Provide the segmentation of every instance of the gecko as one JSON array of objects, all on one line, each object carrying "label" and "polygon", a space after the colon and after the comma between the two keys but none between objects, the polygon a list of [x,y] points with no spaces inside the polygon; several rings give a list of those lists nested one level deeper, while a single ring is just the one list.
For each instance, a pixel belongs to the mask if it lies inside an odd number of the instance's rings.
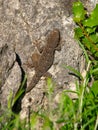
[{"label": "gecko", "polygon": [[53,29],[47,37],[47,43],[43,49],[42,53],[40,53],[42,54],[38,56],[38,62],[36,59],[36,64],[34,64],[35,73],[34,76],[33,76],[31,81],[26,89],[26,93],[30,92],[36,85],[39,81],[41,77],[45,75],[51,66],[53,65],[54,59],[55,50],[58,50],[58,48],[60,44],[60,31],[57,29]]}]

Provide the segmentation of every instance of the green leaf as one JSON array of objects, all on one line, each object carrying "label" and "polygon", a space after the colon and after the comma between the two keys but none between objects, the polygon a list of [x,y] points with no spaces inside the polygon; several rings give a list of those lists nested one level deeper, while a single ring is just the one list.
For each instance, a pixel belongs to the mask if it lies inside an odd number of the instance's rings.
[{"label": "green leaf", "polygon": [[97,59],[98,57],[98,53],[97,51],[94,55]]},{"label": "green leaf", "polygon": [[98,25],[98,4],[96,4],[96,6],[94,10],[92,12],[90,17],[83,22],[83,24],[84,26],[93,27]]},{"label": "green leaf", "polygon": [[96,69],[92,69],[90,72],[91,75],[97,73],[98,75],[98,68],[94,68]]},{"label": "green leaf", "polygon": [[89,62],[90,61],[86,50],[83,44],[78,40],[78,42],[82,49],[85,55],[85,57],[88,64]]},{"label": "green leaf", "polygon": [[85,36],[82,40],[82,42],[86,48],[90,50],[91,46],[91,43]]},{"label": "green leaf", "polygon": [[93,43],[97,43],[98,41],[98,33],[90,35],[90,39],[91,39]]},{"label": "green leaf", "polygon": [[69,69],[71,71],[76,75],[82,80],[83,80],[83,78],[80,72],[73,68],[74,67],[64,65],[64,66],[65,69]]},{"label": "green leaf", "polygon": [[95,33],[96,27],[90,28],[92,27],[88,27],[85,29],[88,34]]},{"label": "green leaf", "polygon": [[21,83],[19,91],[17,92],[12,102],[12,107],[18,99],[24,92],[25,90],[23,88],[26,82],[27,78],[26,74],[22,83]]},{"label": "green leaf", "polygon": [[92,66],[94,67],[90,70],[90,74],[93,75],[94,79],[97,80],[98,80],[98,64]]},{"label": "green leaf", "polygon": [[47,78],[47,82],[48,90],[48,94],[52,95],[51,94],[53,93],[54,87],[54,83],[53,83],[51,78]]},{"label": "green leaf", "polygon": [[83,33],[82,29],[79,27],[74,29],[75,33],[75,38],[80,38],[84,36]]},{"label": "green leaf", "polygon": [[94,82],[91,89],[95,96],[97,96],[98,94],[98,80],[94,81]]},{"label": "green leaf", "polygon": [[80,2],[76,2],[73,4],[72,11],[73,9],[74,19],[75,22],[79,22],[85,19],[85,11],[82,3]]}]

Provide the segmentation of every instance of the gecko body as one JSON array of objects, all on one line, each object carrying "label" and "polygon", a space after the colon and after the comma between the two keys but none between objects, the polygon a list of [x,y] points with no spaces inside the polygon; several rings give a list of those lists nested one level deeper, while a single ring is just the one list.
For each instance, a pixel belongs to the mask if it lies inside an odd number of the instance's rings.
[{"label": "gecko body", "polygon": [[51,31],[47,38],[47,43],[43,50],[41,55],[40,56],[38,61],[34,67],[35,69],[35,73],[31,81],[26,90],[26,93],[31,91],[36,85],[39,81],[41,77],[45,75],[45,74],[49,69],[52,65],[53,64],[55,51],[59,45],[60,41],[60,33],[58,29],[53,29],[55,30]]}]

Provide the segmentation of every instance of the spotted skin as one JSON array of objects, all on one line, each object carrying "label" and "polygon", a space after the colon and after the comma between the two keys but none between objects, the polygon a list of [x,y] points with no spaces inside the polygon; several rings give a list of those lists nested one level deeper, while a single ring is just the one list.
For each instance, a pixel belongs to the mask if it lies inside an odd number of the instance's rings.
[{"label": "spotted skin", "polygon": [[45,74],[53,64],[54,60],[55,49],[56,51],[57,49],[57,48],[60,44],[59,45],[60,41],[60,31],[57,29],[53,29],[55,30],[51,31],[47,38],[47,43],[42,52],[42,53],[38,59],[39,59],[36,63],[34,67],[35,69],[35,74],[32,79],[26,90],[26,93],[30,92],[36,85],[39,81],[41,77],[45,75]]}]

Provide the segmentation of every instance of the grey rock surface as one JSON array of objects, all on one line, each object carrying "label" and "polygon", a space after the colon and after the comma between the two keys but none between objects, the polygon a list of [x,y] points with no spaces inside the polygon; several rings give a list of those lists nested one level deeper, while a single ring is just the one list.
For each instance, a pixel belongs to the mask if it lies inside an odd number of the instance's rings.
[{"label": "grey rock surface", "polygon": [[[42,46],[46,44],[46,38],[48,33],[55,28],[57,28],[60,30],[61,38],[61,51],[55,53],[55,58],[53,66],[49,69],[49,71],[52,75],[53,80],[56,84],[56,86],[54,92],[54,96],[55,98],[56,94],[65,89],[69,89],[70,85],[77,79],[73,76],[69,75],[69,71],[64,69],[62,66],[65,64],[65,65],[69,65],[82,72],[85,67],[85,62],[82,51],[79,46],[74,39],[74,34],[73,30],[75,26],[75,25],[72,19],[72,13],[71,9],[72,5],[72,1],[73,2],[77,0],[49,0],[51,1],[43,0],[0,0],[0,96],[1,106],[4,107],[7,105],[7,98],[3,98],[6,96],[7,97],[10,93],[12,91],[14,97],[18,90],[21,83],[22,76],[22,72],[21,67],[27,76],[27,87],[32,78],[34,73],[34,69],[33,68],[29,68],[26,64],[34,52],[36,48],[34,44],[34,42],[40,42]],[[32,100],[31,105],[33,110],[38,110],[38,106],[42,106],[40,105],[45,103],[43,103],[43,98],[45,98],[45,93],[47,88],[45,79],[42,77],[38,84],[35,87],[30,93],[26,94],[22,101],[22,109],[21,114],[24,118],[28,110],[29,100],[30,97]],[[87,3],[88,10],[92,9],[89,7],[94,7],[95,3],[91,1],[87,0],[89,1],[82,0],[86,6]],[[17,61],[17,57],[18,55],[18,59]]]}]

